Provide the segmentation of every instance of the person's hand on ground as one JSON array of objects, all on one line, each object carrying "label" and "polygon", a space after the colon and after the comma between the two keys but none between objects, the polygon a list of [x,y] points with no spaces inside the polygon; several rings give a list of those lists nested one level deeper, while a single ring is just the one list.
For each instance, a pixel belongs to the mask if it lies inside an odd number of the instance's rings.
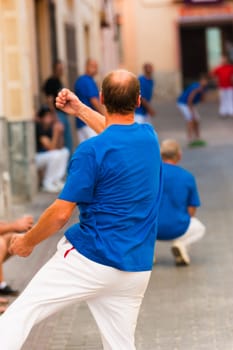
[{"label": "person's hand on ground", "polygon": [[16,234],[12,236],[9,248],[9,253],[12,255],[17,255],[22,257],[26,257],[30,255],[32,252],[34,247],[28,245],[25,238],[25,234],[21,235],[18,235]]},{"label": "person's hand on ground", "polygon": [[15,232],[17,232],[19,233],[28,231],[33,226],[34,222],[34,220],[32,216],[30,215],[26,215],[14,221]]},{"label": "person's hand on ground", "polygon": [[80,108],[82,104],[81,102],[75,94],[68,89],[62,89],[58,94],[58,95],[56,98],[56,107],[66,113],[70,115],[77,116],[79,108]]}]

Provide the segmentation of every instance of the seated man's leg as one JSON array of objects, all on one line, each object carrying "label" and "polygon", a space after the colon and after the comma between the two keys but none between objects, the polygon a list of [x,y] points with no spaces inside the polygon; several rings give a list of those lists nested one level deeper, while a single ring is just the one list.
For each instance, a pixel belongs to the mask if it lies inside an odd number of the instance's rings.
[{"label": "seated man's leg", "polygon": [[7,284],[4,278],[3,269],[3,264],[7,259],[10,255],[9,256],[8,249],[9,245],[12,234],[6,234],[0,237],[0,295],[14,295],[14,296],[18,295],[18,291],[14,290],[8,285]]},{"label": "seated man's leg", "polygon": [[[58,187],[60,191],[64,185],[64,178],[66,174],[68,162],[70,154],[69,150],[67,148],[63,148],[59,150],[56,150],[56,156],[57,160],[56,164],[56,171],[54,175],[54,182]],[[53,165],[54,166],[55,168],[55,165]]]},{"label": "seated man's leg", "polygon": [[6,258],[8,253],[8,249],[7,244],[2,235],[0,238],[0,293],[1,295],[2,283],[4,283],[3,268],[3,262],[4,262]]},{"label": "seated man's leg", "polygon": [[118,271],[118,282],[114,283],[111,288],[108,289],[105,295],[103,294],[99,297],[88,301],[88,305],[97,323],[101,333],[104,350],[135,350],[135,332],[139,311],[150,276],[150,271],[132,273],[134,272],[128,272]]},{"label": "seated man's leg", "polygon": [[173,242],[172,251],[176,258],[177,256],[177,263],[180,257],[181,263],[183,263],[187,265],[190,263],[190,259],[187,251],[190,245],[198,241],[204,236],[206,229],[204,225],[196,218],[192,217],[190,221],[190,224],[185,234],[180,237]]},{"label": "seated man's leg", "polygon": [[45,167],[45,171],[43,181],[42,181],[44,189],[49,191],[52,192],[56,192],[60,191],[61,188],[57,184],[58,181],[61,181],[65,174],[69,157],[69,151],[65,148],[64,148],[60,150],[56,150],[40,153],[39,152],[36,156],[36,164],[37,162],[39,168],[41,167]]}]

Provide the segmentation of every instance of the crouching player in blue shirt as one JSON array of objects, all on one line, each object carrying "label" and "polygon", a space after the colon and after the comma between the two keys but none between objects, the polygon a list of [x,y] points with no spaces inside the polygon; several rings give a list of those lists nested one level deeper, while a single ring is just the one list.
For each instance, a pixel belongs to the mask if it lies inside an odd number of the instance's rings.
[{"label": "crouching player in blue shirt", "polygon": [[61,229],[69,219],[74,209],[78,206],[80,213],[80,222],[68,228],[58,245],[56,253],[51,259],[35,276],[23,293],[10,307],[0,319],[1,349],[16,350],[21,348],[33,325],[66,306],[81,301],[86,301],[100,329],[104,350],[135,350],[134,335],[139,309],[151,274],[154,247],[157,231],[157,222],[161,193],[161,160],[157,136],[150,125],[140,125],[134,122],[134,110],[140,104],[139,83],[134,75],[121,69],[107,75],[103,82],[101,99],[107,110],[106,118],[86,106],[69,90],[62,90],[58,95],[56,106],[71,115],[77,115],[100,135],[83,142],[77,149],[71,159],[67,181],[58,199],[44,212],[36,225],[24,235],[14,237],[11,243],[11,252],[25,257],[31,253],[36,245]]},{"label": "crouching player in blue shirt", "polygon": [[161,152],[163,163],[164,186],[160,209],[158,224],[158,234],[157,239],[159,240],[172,242],[172,250],[177,265],[190,265],[190,259],[187,251],[191,244],[201,239],[205,232],[205,227],[195,216],[196,210],[200,205],[200,201],[195,179],[191,173],[177,165],[181,159],[181,149],[178,143],[174,140],[165,140],[161,145]]}]

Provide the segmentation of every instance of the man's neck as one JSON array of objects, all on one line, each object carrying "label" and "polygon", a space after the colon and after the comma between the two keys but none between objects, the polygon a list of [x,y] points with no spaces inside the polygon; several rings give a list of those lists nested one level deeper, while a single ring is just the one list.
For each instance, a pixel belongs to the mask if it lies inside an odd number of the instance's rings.
[{"label": "man's neck", "polygon": [[174,160],[163,160],[164,163],[173,165],[177,165],[178,162]]},{"label": "man's neck", "polygon": [[108,114],[107,112],[106,119],[106,128],[110,126],[111,125],[130,125],[134,123],[134,114],[132,113],[126,115],[118,114]]}]

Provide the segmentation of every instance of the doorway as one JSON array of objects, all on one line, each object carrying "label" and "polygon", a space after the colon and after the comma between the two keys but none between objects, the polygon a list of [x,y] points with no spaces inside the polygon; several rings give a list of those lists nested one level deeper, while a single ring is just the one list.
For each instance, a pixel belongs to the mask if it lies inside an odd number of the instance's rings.
[{"label": "doorway", "polygon": [[232,53],[233,51],[233,26],[232,22],[225,23],[185,24],[181,24],[179,30],[181,57],[181,67],[183,82],[183,87],[185,87],[192,82],[198,79],[202,73],[207,73],[217,65],[219,64],[222,55],[226,53],[231,60],[230,48],[232,47]]}]

